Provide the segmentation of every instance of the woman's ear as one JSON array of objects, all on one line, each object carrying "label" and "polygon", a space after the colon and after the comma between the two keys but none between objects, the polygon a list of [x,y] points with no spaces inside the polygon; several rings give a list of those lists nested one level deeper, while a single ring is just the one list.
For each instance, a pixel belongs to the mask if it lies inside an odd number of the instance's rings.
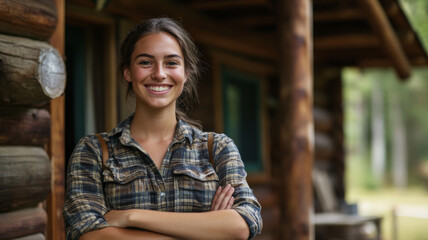
[{"label": "woman's ear", "polygon": [[125,68],[123,71],[123,75],[124,79],[128,82],[132,82],[130,75],[130,72],[128,68]]},{"label": "woman's ear", "polygon": [[184,83],[186,83],[188,79],[188,75],[189,76],[186,72],[184,77],[186,77],[184,79]]}]

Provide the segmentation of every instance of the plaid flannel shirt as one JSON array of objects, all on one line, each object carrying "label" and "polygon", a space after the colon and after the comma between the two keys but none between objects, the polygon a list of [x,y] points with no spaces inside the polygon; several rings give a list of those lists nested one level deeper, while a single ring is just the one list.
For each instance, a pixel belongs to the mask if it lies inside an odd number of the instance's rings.
[{"label": "plaid flannel shirt", "polygon": [[213,150],[215,170],[209,162],[207,140],[208,134],[192,127],[179,119],[175,134],[160,168],[158,169],[145,150],[130,136],[130,125],[133,115],[121,122],[112,132],[101,134],[108,145],[109,155],[103,170],[101,145],[95,135],[90,135],[82,138],[75,148],[68,165],[66,198],[63,212],[66,228],[66,239],[71,240],[77,239],[84,233],[109,226],[103,217],[109,210],[142,209],[176,212],[202,212],[210,210],[212,199],[218,187],[229,183],[235,188],[233,208],[244,218],[250,228],[250,239],[262,231],[262,220],[260,215],[261,207],[245,180],[246,174],[238,149],[230,138],[223,134],[214,134]]}]

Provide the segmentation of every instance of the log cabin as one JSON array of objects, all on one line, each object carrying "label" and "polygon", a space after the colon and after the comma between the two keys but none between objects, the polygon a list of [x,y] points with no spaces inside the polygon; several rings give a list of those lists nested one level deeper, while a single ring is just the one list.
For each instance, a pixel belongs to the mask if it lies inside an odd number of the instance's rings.
[{"label": "log cabin", "polygon": [[[205,72],[199,83],[200,106],[190,114],[193,118],[201,120],[206,131],[224,132],[233,138],[240,149],[248,174],[248,181],[262,205],[263,231],[257,239],[329,239],[333,231],[337,239],[363,239],[356,230],[340,231],[332,227],[324,228],[313,220],[316,213],[333,210],[336,206],[324,207],[323,198],[318,197],[312,177],[314,167],[325,170],[332,192],[329,202],[344,202],[346,191],[344,183],[345,157],[344,144],[341,69],[348,66],[393,68],[403,81],[411,75],[412,66],[428,65],[428,58],[416,33],[409,23],[398,0],[245,0],[57,0],[0,0],[0,161],[5,168],[0,169],[0,239],[65,239],[61,212],[64,200],[65,172],[68,158],[78,139],[87,133],[109,131],[121,120],[128,116],[132,110],[125,98],[125,90],[116,71],[118,45],[132,25],[148,17],[167,16],[179,19],[192,35],[202,53]],[[52,70],[44,66],[55,66]]]}]

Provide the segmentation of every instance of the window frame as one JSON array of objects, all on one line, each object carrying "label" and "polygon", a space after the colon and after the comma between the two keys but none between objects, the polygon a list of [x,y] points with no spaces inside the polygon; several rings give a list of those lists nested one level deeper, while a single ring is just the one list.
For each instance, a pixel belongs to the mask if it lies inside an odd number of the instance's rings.
[{"label": "window frame", "polygon": [[225,130],[223,100],[223,85],[222,72],[224,67],[236,71],[252,75],[260,79],[260,107],[259,112],[261,113],[260,122],[261,150],[262,172],[249,172],[246,180],[250,183],[262,183],[271,181],[270,166],[270,145],[269,122],[269,117],[267,109],[267,102],[268,76],[275,74],[275,68],[264,63],[248,60],[238,56],[234,56],[218,52],[211,52],[213,67],[214,89],[214,112],[215,132],[224,132]]}]

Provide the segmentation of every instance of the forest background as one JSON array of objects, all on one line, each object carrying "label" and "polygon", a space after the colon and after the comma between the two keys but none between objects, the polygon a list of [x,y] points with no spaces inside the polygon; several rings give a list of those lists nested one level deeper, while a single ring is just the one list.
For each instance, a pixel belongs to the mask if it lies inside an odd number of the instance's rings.
[{"label": "forest background", "polygon": [[[357,202],[361,215],[380,215],[384,217],[383,224],[383,231],[384,239],[399,240],[411,240],[428,239],[428,173],[428,66],[413,68],[411,77],[403,81],[397,77],[393,69],[363,69],[348,68],[343,71],[343,80],[345,123],[345,140],[347,148],[346,170],[347,184],[347,201],[352,202]],[[417,33],[426,51],[428,50],[428,0],[399,0],[411,24]]]}]

